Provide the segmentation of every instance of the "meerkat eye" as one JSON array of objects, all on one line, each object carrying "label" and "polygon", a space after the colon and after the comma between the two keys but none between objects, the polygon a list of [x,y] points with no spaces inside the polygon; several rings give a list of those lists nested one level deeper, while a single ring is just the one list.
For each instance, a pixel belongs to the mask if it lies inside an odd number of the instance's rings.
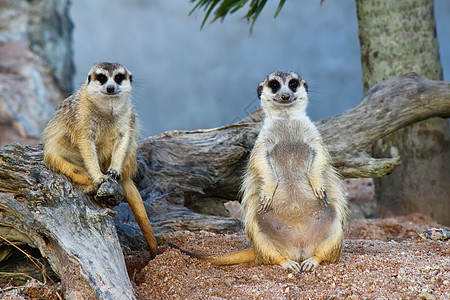
[{"label": "meerkat eye", "polygon": [[106,75],[102,74],[97,74],[96,78],[102,85],[107,82],[107,78]]},{"label": "meerkat eye", "polygon": [[288,85],[291,90],[295,93],[299,85],[299,81],[297,79],[294,79],[290,80]]},{"label": "meerkat eye", "polygon": [[117,74],[114,78],[115,82],[120,85],[124,79],[126,77],[122,74],[121,73]]},{"label": "meerkat eye", "polygon": [[268,86],[272,89],[272,93],[276,93],[280,88],[280,84],[277,80],[273,79],[268,82]]}]

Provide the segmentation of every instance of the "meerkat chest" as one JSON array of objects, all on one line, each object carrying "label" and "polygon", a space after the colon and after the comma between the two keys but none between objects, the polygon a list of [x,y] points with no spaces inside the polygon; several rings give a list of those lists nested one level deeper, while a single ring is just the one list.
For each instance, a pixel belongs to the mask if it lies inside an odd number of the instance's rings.
[{"label": "meerkat chest", "polygon": [[106,147],[113,145],[123,136],[126,131],[129,131],[130,121],[130,116],[128,112],[124,112],[123,114],[119,115],[104,113],[98,113],[91,121],[91,125],[89,126],[91,130],[90,134],[96,144]]},{"label": "meerkat chest", "polygon": [[94,142],[99,163],[102,170],[105,171],[111,162],[113,158],[113,154],[116,150],[119,144],[129,139],[127,137],[127,132],[129,131],[129,127],[124,127],[122,122],[112,121],[109,122],[103,119],[102,123],[97,123],[96,126],[95,131],[92,135],[94,138]]},{"label": "meerkat chest", "polygon": [[275,171],[280,178],[294,179],[300,176],[303,178],[309,164],[316,154],[312,141],[315,137],[310,130],[309,124],[297,121],[291,121],[289,122],[276,122],[267,128],[267,133],[265,137],[267,154],[271,160]]}]

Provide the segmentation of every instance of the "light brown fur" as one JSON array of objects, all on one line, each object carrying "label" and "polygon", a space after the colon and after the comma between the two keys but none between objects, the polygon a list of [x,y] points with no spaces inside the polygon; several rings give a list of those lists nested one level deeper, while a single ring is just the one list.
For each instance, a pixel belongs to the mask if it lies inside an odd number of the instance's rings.
[{"label": "light brown fur", "polygon": [[[157,252],[157,244],[140,195],[133,181],[137,171],[136,155],[138,135],[137,115],[130,101],[131,83],[131,73],[121,64],[102,63],[93,67],[89,73],[87,81],[76,92],[61,103],[54,116],[44,131],[44,159],[48,166],[70,178],[73,182],[82,186],[84,192],[91,194],[96,192],[100,184],[109,180],[118,180],[124,190],[129,205],[150,247],[151,256],[155,256]],[[106,77],[107,83],[100,80],[102,76]],[[123,76],[121,81],[119,76]]]},{"label": "light brown fur", "polygon": [[332,166],[330,157],[317,130],[305,113],[307,101],[307,86],[298,75],[292,72],[273,72],[258,86],[258,95],[266,115],[263,126],[251,154],[242,187],[243,194],[242,205],[245,222],[245,229],[253,248],[220,256],[194,256],[218,265],[227,265],[253,261],[259,264],[272,264],[296,271],[311,271],[323,261],[336,262],[339,258],[342,250],[343,238],[343,225],[346,215],[346,202],[340,181]]}]

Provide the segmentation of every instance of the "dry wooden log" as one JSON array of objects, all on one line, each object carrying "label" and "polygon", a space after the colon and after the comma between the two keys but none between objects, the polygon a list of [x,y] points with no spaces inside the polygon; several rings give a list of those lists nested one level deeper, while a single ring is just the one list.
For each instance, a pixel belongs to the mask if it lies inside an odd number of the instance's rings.
[{"label": "dry wooden log", "polygon": [[[67,299],[93,298],[112,299],[133,298],[112,216],[112,211],[101,207],[76,189],[64,177],[49,171],[42,161],[42,147],[31,148],[18,145],[11,145],[0,148],[0,235],[17,243],[25,243],[38,248],[61,278]],[[140,176],[136,179],[158,237],[169,230],[187,229],[192,230],[232,231],[241,228],[240,221],[229,217],[208,216],[190,211],[186,206],[204,199],[218,199],[233,200],[238,199],[238,192],[243,169],[261,125],[261,112],[256,112],[246,119],[249,123],[241,123],[213,129],[192,131],[173,131],[142,140],[139,150],[139,164]],[[379,177],[391,171],[400,161],[399,157],[377,159],[370,157],[367,153],[372,144],[381,137],[409,124],[431,117],[450,117],[450,83],[426,80],[412,73],[379,83],[370,90],[359,105],[340,115],[323,120],[316,123],[328,147],[338,170],[346,177]],[[115,208],[120,212],[116,218],[120,235],[132,241],[139,239],[137,230],[122,229],[132,225],[133,218],[125,202]]]},{"label": "dry wooden log", "polygon": [[425,79],[414,73],[409,73],[400,77],[389,79],[373,86],[366,94],[360,103],[355,107],[337,116],[317,122],[318,127],[333,157],[335,166],[344,177],[366,177],[379,178],[392,171],[400,161],[400,157],[377,159],[371,157],[367,154],[377,140],[401,128],[426,119],[434,117],[448,118],[450,114],[450,83]]},{"label": "dry wooden log", "polygon": [[44,257],[48,259],[53,269],[62,280],[65,297],[69,299],[134,299],[121,248],[119,244],[113,221],[114,211],[102,207],[86,197],[65,178],[48,170],[43,162],[42,147],[32,148],[16,144],[0,148],[0,235],[8,240],[17,244],[25,243],[38,248]]}]

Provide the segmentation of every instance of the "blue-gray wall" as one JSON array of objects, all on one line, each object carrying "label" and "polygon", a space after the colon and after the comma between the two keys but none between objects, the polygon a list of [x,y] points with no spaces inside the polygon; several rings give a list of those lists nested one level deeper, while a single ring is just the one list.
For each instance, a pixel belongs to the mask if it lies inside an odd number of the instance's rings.
[{"label": "blue-gray wall", "polygon": [[[249,25],[242,17],[245,11],[239,11],[222,22],[208,24],[200,31],[203,12],[187,16],[193,6],[189,0],[77,0],[72,2],[72,17],[75,25],[74,40],[75,62],[77,68],[75,87],[82,85],[91,66],[102,61],[121,62],[133,72],[134,82],[133,99],[141,119],[143,137],[157,134],[168,130],[209,128],[229,124],[243,118],[260,104],[256,96],[256,87],[272,70],[291,70],[299,72],[310,86],[310,102],[308,112],[313,120],[321,119],[341,112],[357,104],[363,95],[355,0],[325,1],[321,7],[319,0],[287,1],[277,19],[272,18],[279,1],[269,1],[254,27],[253,35],[249,37]],[[439,39],[445,79],[449,81],[450,63],[450,1],[440,0],[435,3]]]}]

